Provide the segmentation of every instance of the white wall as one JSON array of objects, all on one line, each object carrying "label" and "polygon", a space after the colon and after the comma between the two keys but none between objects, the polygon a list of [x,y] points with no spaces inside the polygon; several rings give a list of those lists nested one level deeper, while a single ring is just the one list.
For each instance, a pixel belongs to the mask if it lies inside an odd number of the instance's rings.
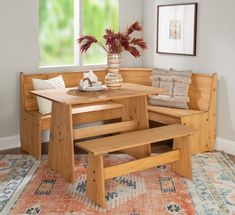
[{"label": "white wall", "polygon": [[[38,69],[39,50],[38,43],[38,0],[1,0],[0,3],[0,150],[3,149],[9,140],[13,141],[13,139],[17,140],[16,136],[19,132],[19,72],[24,71],[28,73],[45,72],[50,71],[55,69]],[[130,1],[120,0],[120,28],[122,29],[136,20],[142,21],[142,0],[128,0]],[[132,56],[127,56],[123,61],[123,66],[140,66],[143,61],[134,59]],[[73,67],[69,68],[55,68],[60,71],[79,70],[79,67]]]},{"label": "white wall", "polygon": [[38,24],[37,20],[38,2],[37,0],[23,0],[19,1],[15,0],[1,0],[0,3],[0,102],[0,137],[12,136],[18,134],[19,114],[19,71],[32,71],[37,70],[38,60]]},{"label": "white wall", "polygon": [[235,0],[228,0],[224,1],[218,0],[196,0],[192,1],[186,0],[184,2],[199,2],[198,15],[197,53],[197,57],[189,57],[172,55],[156,54],[156,38],[157,6],[163,4],[181,3],[182,1],[176,0],[147,0],[149,1],[144,1],[143,16],[145,30],[144,33],[144,37],[149,44],[149,50],[144,55],[143,65],[163,68],[188,69],[192,69],[196,72],[207,73],[218,73],[219,78],[218,85],[218,105],[217,115],[218,119],[217,124],[217,132],[220,139],[226,139],[235,144],[235,101],[234,97],[235,89],[235,15],[234,11],[235,5]]},{"label": "white wall", "polygon": [[[137,19],[141,24],[143,23],[142,16],[142,0],[119,0],[120,5],[119,8],[120,30],[122,31],[126,31],[127,27],[128,26],[135,22]],[[142,65],[142,58],[137,59],[132,56],[128,53],[123,53],[122,56],[122,66],[127,67],[131,67],[134,65],[137,67],[141,67]],[[138,34],[136,35],[143,36],[139,34]]]}]

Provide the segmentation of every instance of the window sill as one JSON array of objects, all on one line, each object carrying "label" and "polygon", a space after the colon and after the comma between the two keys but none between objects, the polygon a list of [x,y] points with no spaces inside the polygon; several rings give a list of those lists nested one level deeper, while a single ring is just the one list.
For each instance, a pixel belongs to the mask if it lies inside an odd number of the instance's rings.
[{"label": "window sill", "polygon": [[42,72],[59,71],[57,72],[62,71],[77,71],[81,70],[79,71],[89,70],[102,69],[106,68],[107,65],[105,64],[99,64],[95,65],[86,65],[82,66],[74,65],[67,65],[45,66],[39,66],[39,71]]}]

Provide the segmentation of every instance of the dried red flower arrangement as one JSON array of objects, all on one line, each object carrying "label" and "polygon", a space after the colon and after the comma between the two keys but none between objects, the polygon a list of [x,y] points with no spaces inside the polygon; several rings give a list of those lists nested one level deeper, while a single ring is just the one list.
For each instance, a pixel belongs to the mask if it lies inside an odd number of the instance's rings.
[{"label": "dried red flower arrangement", "polygon": [[116,33],[110,29],[106,29],[103,37],[105,40],[105,44],[103,44],[99,41],[93,36],[89,35],[83,36],[81,38],[77,39],[78,44],[80,44],[80,50],[83,54],[84,53],[90,48],[92,44],[97,44],[104,49],[107,53],[114,54],[119,54],[123,52],[123,51],[127,51],[135,57],[140,57],[140,50],[138,49],[143,49],[143,50],[147,49],[147,43],[141,38],[136,38],[131,36],[132,32],[138,31],[138,32],[142,31],[142,27],[138,21],[134,22],[130,27],[128,27],[126,32],[120,33],[121,32]]}]

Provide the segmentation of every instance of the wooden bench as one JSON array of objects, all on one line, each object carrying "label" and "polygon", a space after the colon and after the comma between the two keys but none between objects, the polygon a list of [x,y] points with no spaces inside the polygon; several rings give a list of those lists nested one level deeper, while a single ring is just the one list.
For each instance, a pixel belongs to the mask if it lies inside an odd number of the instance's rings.
[{"label": "wooden bench", "polygon": [[[191,135],[195,134],[196,130],[187,126],[176,124],[177,125],[172,125],[149,129],[125,133],[109,137],[77,143],[76,146],[88,152],[89,154],[88,158],[87,181],[87,196],[99,205],[104,208],[106,207],[105,192],[105,180],[115,177],[153,167],[161,164],[172,163],[172,170],[177,173],[192,180],[192,170],[190,146],[191,142]],[[109,153],[122,150],[126,150],[136,148],[156,142],[163,141],[163,140],[174,139],[173,150],[162,154],[145,157],[132,161],[114,166],[108,167],[104,167],[103,154]]]},{"label": "wooden bench", "polygon": [[[43,131],[50,129],[50,122],[51,116],[50,114],[44,115],[39,113],[37,104],[36,97],[29,92],[34,90],[32,80],[33,78],[46,79],[62,75],[65,82],[66,87],[74,87],[78,85],[82,77],[82,71],[80,72],[69,72],[57,73],[35,74],[27,74],[21,73],[20,76],[20,131],[21,149],[26,152],[32,155],[39,160],[41,159],[41,153],[42,140],[41,136]],[[107,102],[94,104],[90,105],[74,107],[72,111],[73,115],[73,124],[80,124],[104,120],[116,119],[122,117],[122,105],[118,103],[110,101],[112,102]],[[96,73],[100,80],[104,80],[106,72],[105,70],[97,70]]]},{"label": "wooden bench", "polygon": [[[149,119],[155,121],[165,124],[173,124],[178,123],[188,125],[198,129],[198,133],[194,135],[192,146],[192,153],[209,151],[214,149],[216,134],[216,74],[211,75],[203,74],[193,74],[189,92],[190,102],[189,104],[190,110],[185,110],[170,108],[165,108],[153,106],[148,106]],[[46,115],[39,114],[36,97],[29,93],[33,90],[32,78],[48,79],[62,74],[66,87],[73,87],[78,85],[82,77],[82,71],[77,72],[55,72],[43,74],[20,74],[20,131],[21,149],[32,155],[37,159],[41,158],[41,132],[50,128],[50,114]],[[73,123],[85,123],[95,121],[121,118],[122,114],[122,108],[118,105],[114,103],[109,103],[107,104],[97,104],[96,106],[86,107],[79,107],[73,110]],[[150,76],[152,75],[152,69],[148,68],[122,68],[121,72],[123,76],[124,82],[141,84],[151,86]],[[106,69],[96,70],[95,72],[99,79],[103,81],[106,74]],[[83,112],[83,114],[77,114],[79,110]]]},{"label": "wooden bench", "polygon": [[[168,108],[149,105],[148,107],[149,119],[153,121],[168,125],[178,123],[194,127],[199,131],[193,136],[192,149],[192,154],[202,152],[215,150],[214,149],[216,137],[216,100],[217,78],[217,74],[203,74],[193,73],[192,78],[192,83],[190,84],[189,93],[190,100],[189,105],[189,110],[178,109],[174,108]],[[121,71],[122,75],[125,82],[135,83],[147,85],[151,86],[151,82],[150,77],[152,74],[152,69],[148,68],[143,69],[139,68],[128,69],[122,69]]]}]

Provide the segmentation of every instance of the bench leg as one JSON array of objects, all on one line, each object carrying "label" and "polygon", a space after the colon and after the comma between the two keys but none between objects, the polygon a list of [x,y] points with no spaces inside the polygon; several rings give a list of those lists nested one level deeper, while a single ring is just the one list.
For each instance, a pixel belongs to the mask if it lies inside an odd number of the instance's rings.
[{"label": "bench leg", "polygon": [[88,159],[87,179],[87,196],[103,208],[107,207],[106,206],[105,193],[105,187],[104,172],[103,155],[98,155],[96,156],[89,154]]},{"label": "bench leg", "polygon": [[191,136],[184,136],[186,137],[175,138],[174,141],[173,146],[173,150],[178,149],[180,150],[180,160],[176,161],[177,162],[172,163],[172,170],[180,175],[181,175],[191,180],[192,180],[192,171],[191,152]]},{"label": "bench leg", "polygon": [[35,159],[40,160],[41,160],[41,156],[42,152],[41,150],[42,146],[41,139],[41,123],[39,118],[35,116],[30,115],[26,113],[21,116],[20,141],[21,139],[21,150],[26,152],[35,157]]}]

